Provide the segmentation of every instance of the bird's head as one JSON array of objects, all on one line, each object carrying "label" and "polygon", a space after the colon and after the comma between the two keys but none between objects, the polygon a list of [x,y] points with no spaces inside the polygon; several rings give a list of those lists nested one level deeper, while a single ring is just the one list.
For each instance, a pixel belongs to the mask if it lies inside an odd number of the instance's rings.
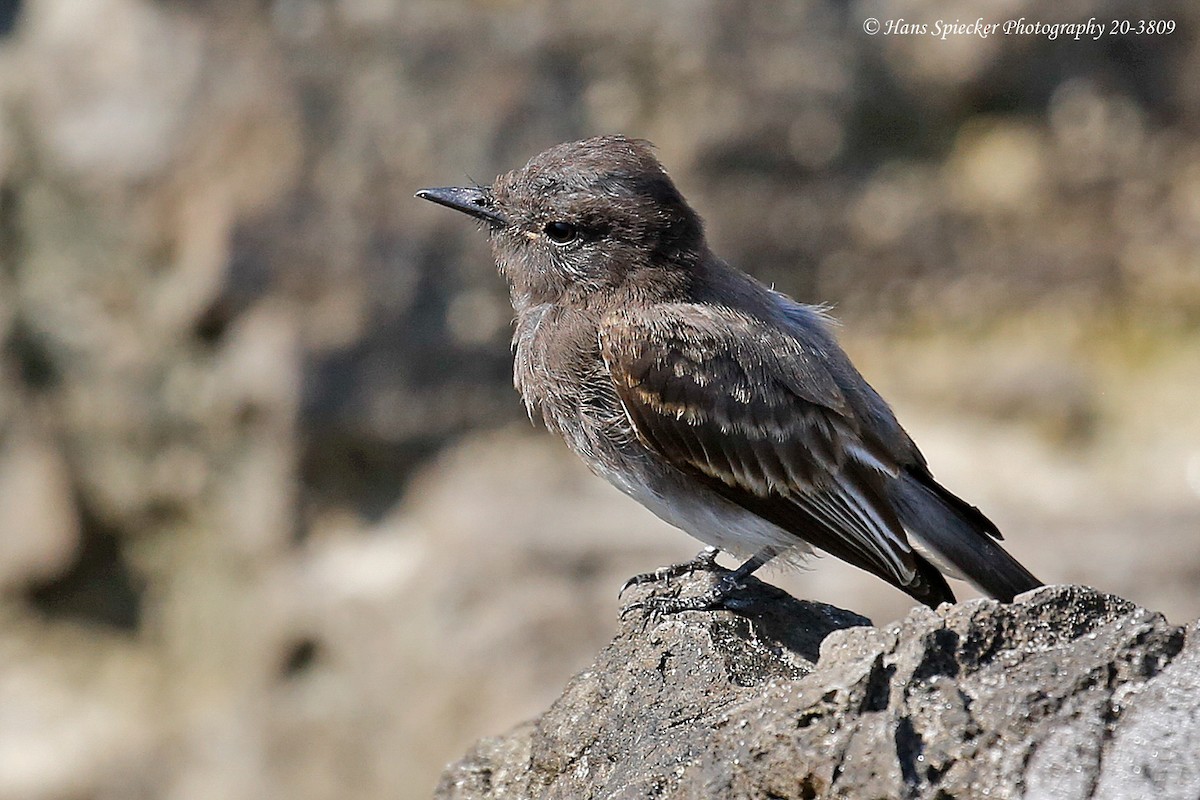
[{"label": "bird's head", "polygon": [[[645,294],[679,291],[705,247],[699,216],[688,206],[646,142],[619,136],[604,136],[558,145],[535,156],[523,167],[498,177],[491,187],[458,187],[421,190],[416,196],[459,210],[481,221],[489,235],[498,268],[511,286],[514,304],[519,307],[542,302],[586,303],[588,298],[607,289],[621,288]],[[638,279],[638,275],[655,272],[653,280]]]}]

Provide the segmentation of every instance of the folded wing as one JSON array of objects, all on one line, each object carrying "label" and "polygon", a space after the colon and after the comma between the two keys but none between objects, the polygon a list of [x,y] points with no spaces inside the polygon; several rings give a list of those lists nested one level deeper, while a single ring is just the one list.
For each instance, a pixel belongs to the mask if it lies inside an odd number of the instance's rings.
[{"label": "folded wing", "polygon": [[954,599],[940,573],[914,551],[888,498],[887,483],[899,477],[902,467],[856,416],[828,369],[819,343],[799,341],[784,329],[733,310],[706,305],[674,304],[613,314],[601,329],[600,347],[615,388],[638,438],[660,455],[728,499],[826,551],[884,579],[925,602]]}]

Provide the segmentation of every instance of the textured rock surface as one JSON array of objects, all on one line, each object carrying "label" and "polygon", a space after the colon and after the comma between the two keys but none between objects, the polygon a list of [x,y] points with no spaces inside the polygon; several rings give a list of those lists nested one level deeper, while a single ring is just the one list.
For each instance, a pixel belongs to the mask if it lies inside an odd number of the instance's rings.
[{"label": "textured rock surface", "polygon": [[[497,797],[591,798],[981,798],[1196,798],[1200,791],[1200,637],[1122,599],[1074,586],[1050,587],[1023,596],[1011,606],[980,599],[933,611],[918,609],[900,623],[880,630],[849,612],[792,599],[761,583],[746,590],[753,601],[742,617],[730,613],[682,614],[656,621],[630,616],[617,637],[540,718],[498,739],[485,740],[444,775],[437,796],[443,800]],[[691,592],[710,578],[689,577]]]}]

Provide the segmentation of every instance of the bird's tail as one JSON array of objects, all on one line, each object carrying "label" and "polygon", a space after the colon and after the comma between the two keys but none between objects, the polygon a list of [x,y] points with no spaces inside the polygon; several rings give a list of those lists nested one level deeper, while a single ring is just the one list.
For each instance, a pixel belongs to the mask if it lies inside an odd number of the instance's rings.
[{"label": "bird's tail", "polygon": [[979,510],[949,492],[927,476],[907,475],[893,485],[895,507],[914,547],[931,562],[950,576],[965,579],[981,591],[1003,602],[1012,602],[1013,596],[1043,585],[1036,577],[999,545],[999,531]]}]

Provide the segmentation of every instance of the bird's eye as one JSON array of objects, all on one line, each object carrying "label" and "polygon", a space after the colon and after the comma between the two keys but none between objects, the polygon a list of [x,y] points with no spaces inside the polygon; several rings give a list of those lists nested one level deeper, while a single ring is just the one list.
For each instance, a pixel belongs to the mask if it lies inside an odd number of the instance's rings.
[{"label": "bird's eye", "polygon": [[576,226],[565,222],[557,221],[547,223],[543,230],[547,237],[554,243],[558,245],[566,245],[576,240],[579,236],[579,232]]}]

